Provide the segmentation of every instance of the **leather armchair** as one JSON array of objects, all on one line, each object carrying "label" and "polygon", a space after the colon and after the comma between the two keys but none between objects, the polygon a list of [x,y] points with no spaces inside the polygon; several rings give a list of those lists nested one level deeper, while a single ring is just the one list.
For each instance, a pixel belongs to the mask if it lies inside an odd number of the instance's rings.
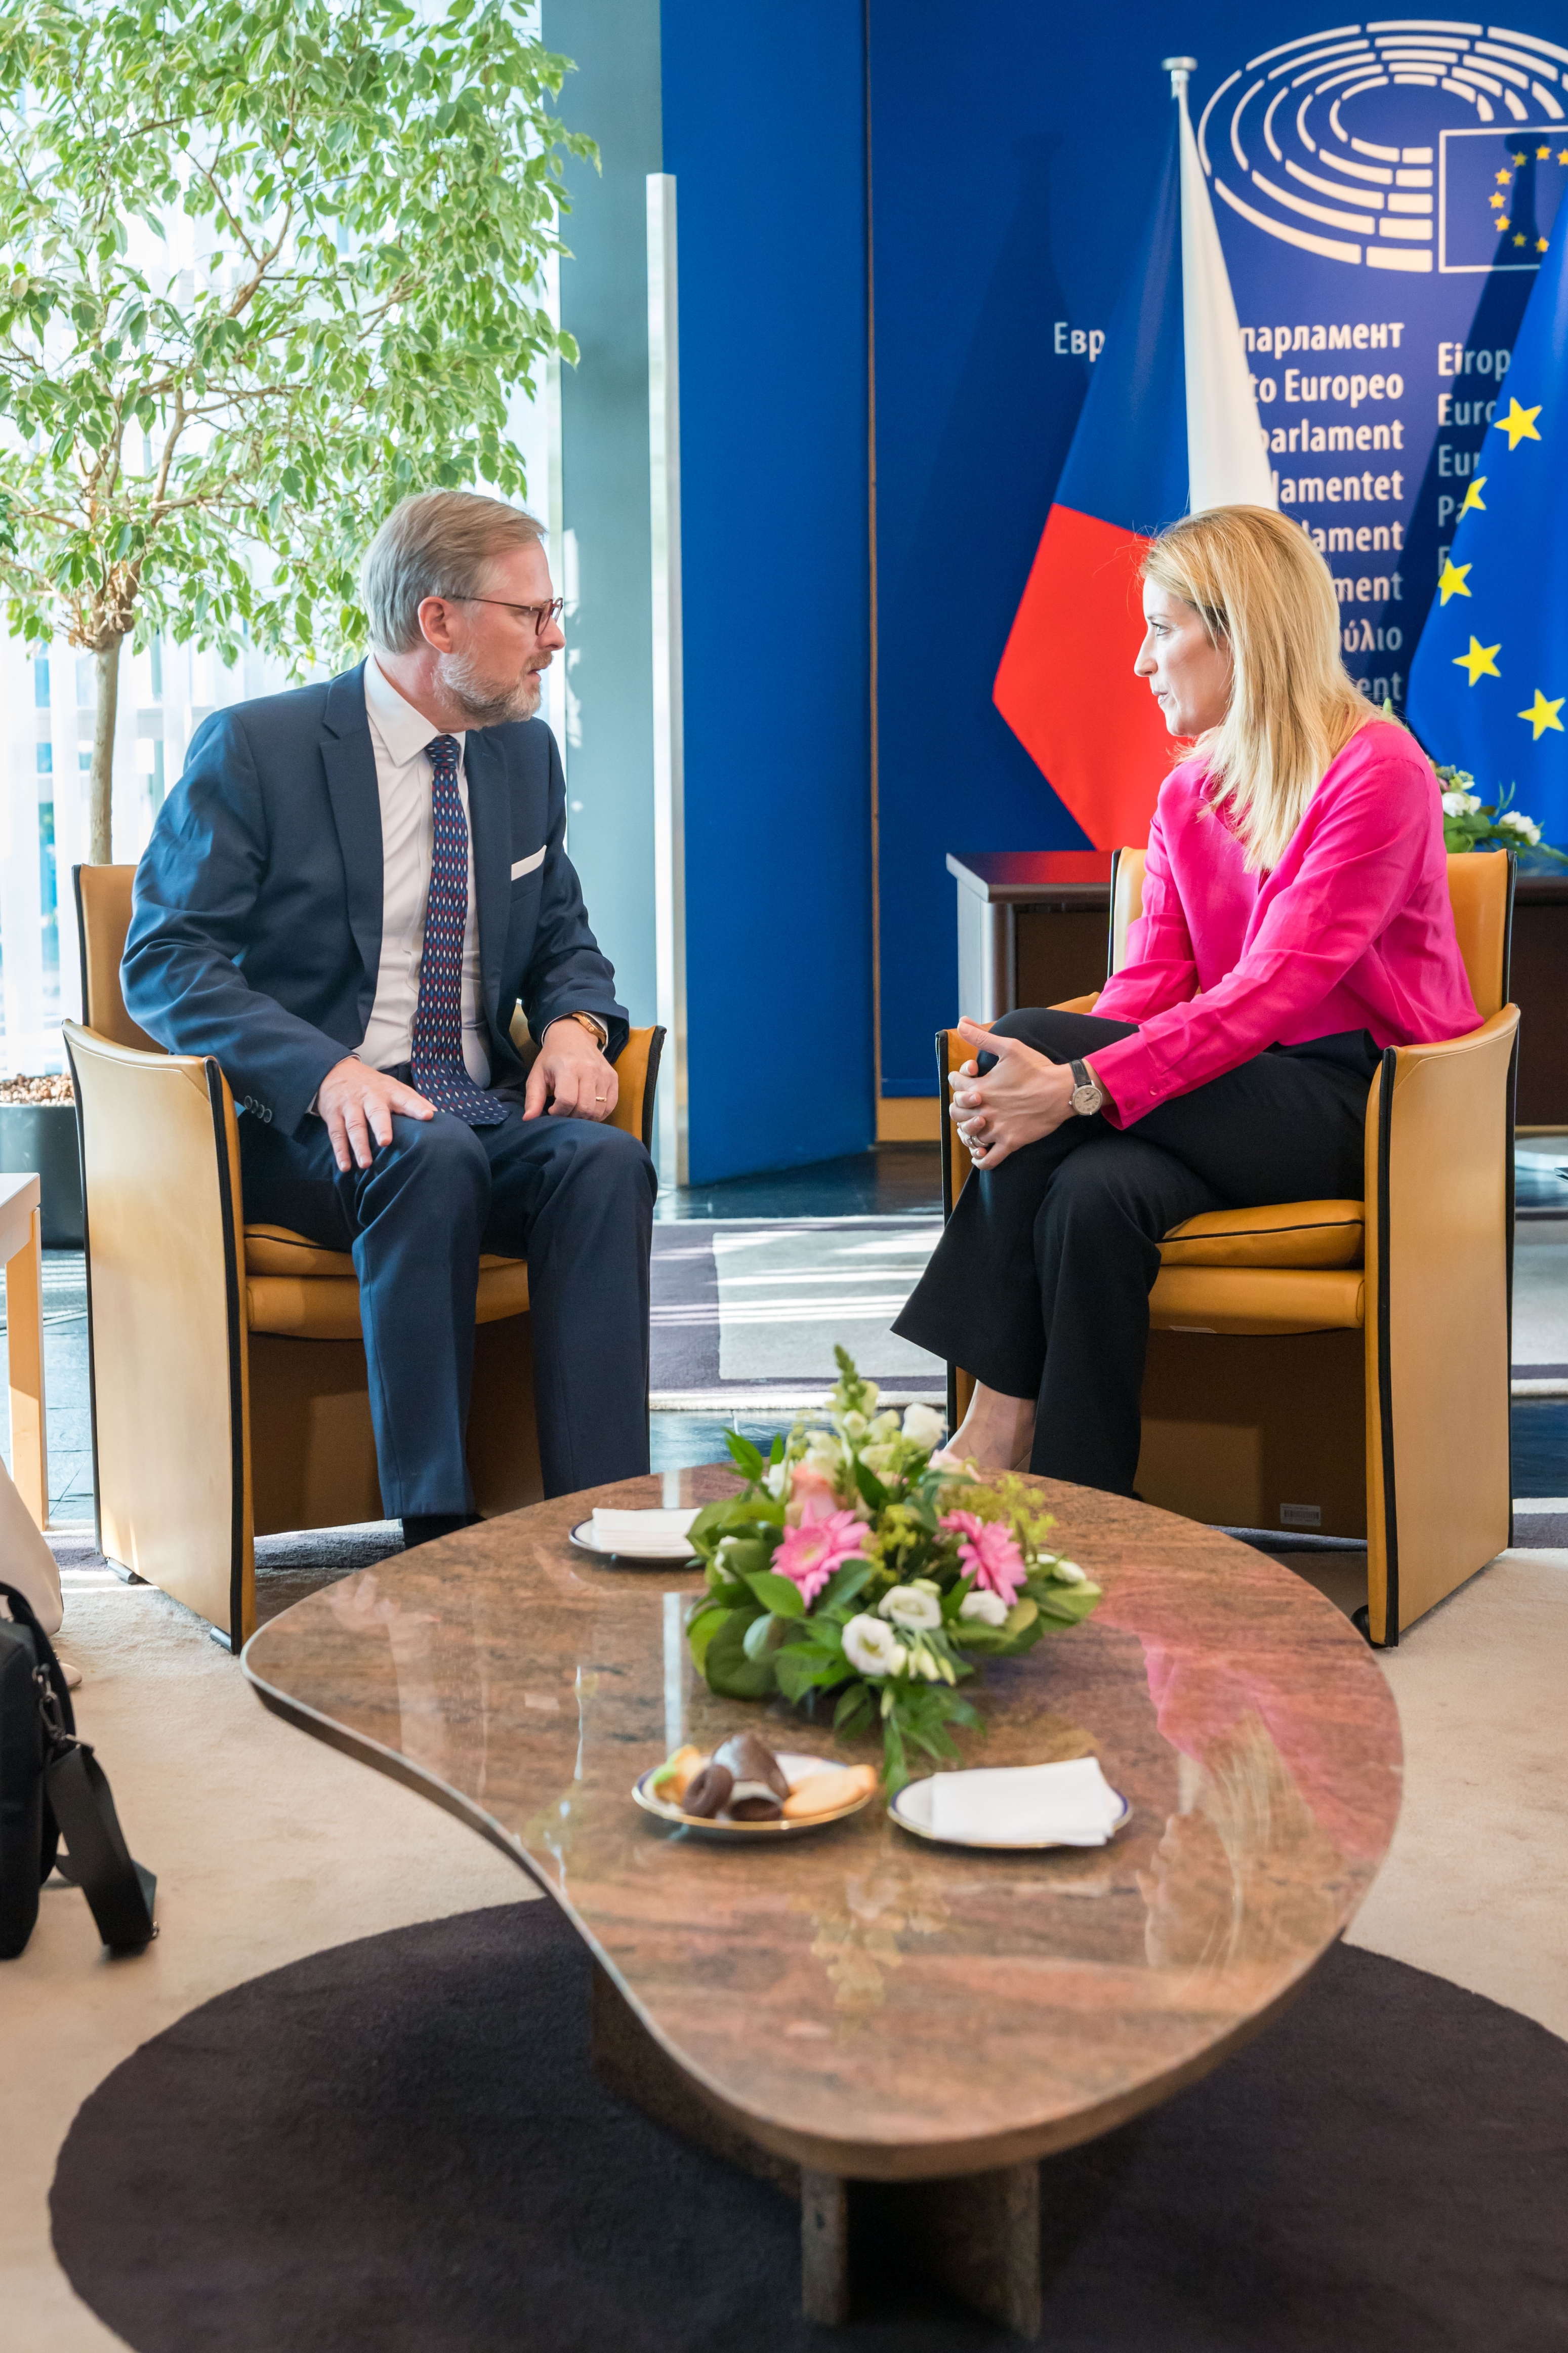
[{"label": "leather armchair", "polygon": [[[64,1025],[76,1090],[84,1177],[93,1437],[99,1544],[105,1556],[184,1602],[238,1648],[255,1628],[254,1539],[258,1535],[363,1521],[382,1516],[353,1261],[280,1227],[245,1222],[235,1102],[212,1058],[169,1056],[129,1018],[120,990],[119,967],[130,919],[132,868],[95,866],[75,869],[85,1022]],[[489,1255],[480,1260],[475,1371],[467,1449],[479,1511],[490,1517],[541,1499],[526,1262]],[[614,1123],[650,1143],[663,1029],[633,1029],[616,1065],[620,1089]],[[513,1035],[527,1043],[520,1012]]]},{"label": "leather armchair", "polygon": [[[1482,1025],[1465,1038],[1385,1050],[1369,1096],[1363,1199],[1300,1202],[1196,1216],[1166,1235],[1153,1292],[1137,1490],[1145,1500],[1214,1525],[1365,1539],[1368,1550],[1368,1632],[1385,1646],[1511,1541],[1510,1407],[1513,1211],[1513,1099],[1519,1009],[1507,1001],[1514,859],[1501,851],[1449,858],[1449,883],[1458,940]],[[949,1113],[948,1076],[969,1052],[955,1030],[937,1038],[942,1105],[944,1210],[949,1214],[971,1166]],[[1144,852],[1121,850],[1113,872],[1110,971],[1116,970],[1141,905]],[[950,1367],[950,1416],[962,1414],[973,1383]],[[1063,1009],[1092,1011],[1094,995]]]}]

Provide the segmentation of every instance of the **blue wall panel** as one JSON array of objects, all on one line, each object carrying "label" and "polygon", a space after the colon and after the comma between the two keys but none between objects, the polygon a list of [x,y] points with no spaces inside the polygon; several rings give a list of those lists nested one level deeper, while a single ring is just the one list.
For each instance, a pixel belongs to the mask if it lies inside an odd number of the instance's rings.
[{"label": "blue wall panel", "polygon": [[801,0],[790,12],[736,9],[714,0],[666,0],[662,11],[664,168],[677,176],[679,206],[690,1171],[694,1181],[863,1149],[874,1133],[871,1041],[867,367],[862,16],[858,0]]}]

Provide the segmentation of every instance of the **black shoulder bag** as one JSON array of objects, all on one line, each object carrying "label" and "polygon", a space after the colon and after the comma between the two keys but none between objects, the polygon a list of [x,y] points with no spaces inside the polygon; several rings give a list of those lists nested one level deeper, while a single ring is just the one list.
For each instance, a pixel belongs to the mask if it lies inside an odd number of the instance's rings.
[{"label": "black shoulder bag", "polygon": [[0,1960],[20,1956],[37,1920],[40,1888],[55,1866],[62,1837],[69,1858],[61,1872],[83,1890],[104,1943],[117,1953],[141,1950],[156,1933],[153,1922],[154,1875],[132,1860],[124,1844],[109,1784],[89,1746],[77,1738],[69,1694],[58,1662],[26,1597],[1,1582],[0,1596],[9,1605],[10,1620],[0,1618]]}]

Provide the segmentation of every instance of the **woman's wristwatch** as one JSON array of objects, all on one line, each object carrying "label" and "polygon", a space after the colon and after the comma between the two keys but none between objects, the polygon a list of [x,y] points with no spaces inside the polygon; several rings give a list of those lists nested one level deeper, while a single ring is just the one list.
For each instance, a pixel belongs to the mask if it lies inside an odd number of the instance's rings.
[{"label": "woman's wristwatch", "polygon": [[1101,1110],[1107,1099],[1105,1091],[1084,1060],[1074,1059],[1069,1065],[1074,1084],[1070,1100],[1072,1111],[1078,1115],[1087,1117],[1095,1115]]}]

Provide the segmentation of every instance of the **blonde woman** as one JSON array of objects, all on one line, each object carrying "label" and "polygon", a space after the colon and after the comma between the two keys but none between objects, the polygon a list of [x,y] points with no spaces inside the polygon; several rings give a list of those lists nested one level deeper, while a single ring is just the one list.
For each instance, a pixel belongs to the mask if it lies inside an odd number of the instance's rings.
[{"label": "blonde woman", "polygon": [[1362,1195],[1365,1101],[1382,1048],[1462,1034],[1479,1024],[1457,943],[1448,897],[1437,780],[1412,736],[1371,711],[1342,670],[1336,589],[1304,532],[1266,509],[1237,505],[1185,517],[1152,542],[1142,565],[1146,632],[1136,663],[1176,738],[1195,740],[1163,786],[1149,838],[1142,913],[1092,1016],[1020,1009],[987,1030],[960,1024],[978,1053],[952,1080],[954,1113],[975,1171],[896,1331],[974,1374],[979,1385],[949,1455],[1131,1493],[1140,1450],[1140,1395],[1160,1239],[1185,1218],[1230,1207]]}]

